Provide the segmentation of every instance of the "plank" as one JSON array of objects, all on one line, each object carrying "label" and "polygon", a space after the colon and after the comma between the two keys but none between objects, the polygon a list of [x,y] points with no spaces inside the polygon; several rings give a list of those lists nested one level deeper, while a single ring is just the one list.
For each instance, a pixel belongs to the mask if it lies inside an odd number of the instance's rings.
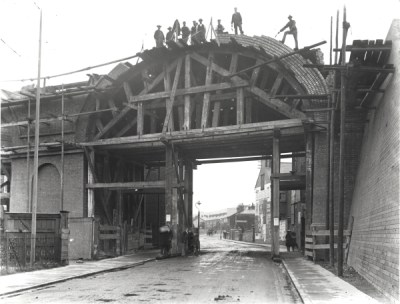
[{"label": "plank", "polygon": [[239,125],[243,124],[244,122],[244,90],[243,88],[239,88],[237,89],[236,108],[236,124]]},{"label": "plank", "polygon": [[[225,82],[217,84],[211,84],[208,86],[195,86],[190,88],[176,89],[175,96],[195,94],[211,92],[219,90],[235,89],[235,88],[248,86],[248,82],[242,81],[235,83]],[[168,89],[167,91],[160,92],[141,95],[131,96],[129,102],[132,103],[157,99],[164,98],[168,98],[171,93]]]},{"label": "plank", "polygon": [[[203,128],[207,128],[209,123],[209,116],[210,98],[210,94],[211,93],[208,92],[204,93],[203,102],[201,126]],[[209,87],[212,81],[212,65],[214,60],[214,56],[213,53],[209,53],[207,68],[206,73],[205,86]]]},{"label": "plank", "polygon": [[217,127],[219,123],[220,111],[220,101],[216,101],[214,104],[213,112],[212,123],[212,127]]},{"label": "plank", "polygon": [[251,87],[249,88],[245,88],[245,90],[251,93],[260,98],[260,102],[264,104],[274,110],[289,118],[306,118],[306,115],[300,111],[291,108],[289,105],[278,99],[270,98],[269,94],[268,94],[262,90],[257,87]]},{"label": "plank", "polygon": [[[308,249],[315,250],[326,249],[330,249],[330,244],[305,244],[305,248]],[[344,250],[347,246],[347,245],[345,242],[343,245]],[[338,248],[337,244],[334,244],[334,247],[335,249]]]},{"label": "plank", "polygon": [[[170,96],[166,101],[167,110],[166,111],[166,116],[164,121],[163,132],[164,134],[167,130],[167,127],[171,125],[170,123],[171,117],[173,114],[173,109],[175,98],[177,88],[179,81],[180,74],[183,60],[182,57],[178,62],[176,70],[172,89],[170,95]],[[171,131],[172,127],[170,127]]]},{"label": "plank", "polygon": [[[328,236],[330,235],[330,231],[328,230],[317,230],[315,231],[308,231],[307,230],[306,235],[321,236]],[[344,230],[344,236],[349,236],[351,235],[351,231],[349,230]],[[334,235],[337,236],[338,234],[338,230],[334,230]]]},{"label": "plank", "polygon": [[[184,98],[184,130],[189,130],[191,125],[191,100],[190,95],[185,95]],[[189,55],[185,55],[185,89],[186,89],[190,88],[191,84],[191,79],[190,75],[191,69],[191,60]]]},{"label": "plank", "polygon": [[142,181],[138,181],[136,182],[118,182],[98,183],[100,182],[90,184],[86,184],[86,188],[89,189],[153,189],[164,188],[165,186],[165,181],[148,181],[146,182]]}]

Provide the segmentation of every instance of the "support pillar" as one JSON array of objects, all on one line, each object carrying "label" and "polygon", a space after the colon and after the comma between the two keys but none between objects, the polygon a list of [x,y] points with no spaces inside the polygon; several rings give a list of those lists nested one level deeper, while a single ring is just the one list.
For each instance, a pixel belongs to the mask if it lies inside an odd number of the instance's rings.
[{"label": "support pillar", "polygon": [[309,230],[312,223],[313,211],[313,162],[314,140],[314,135],[311,131],[310,125],[305,125],[306,147],[306,154],[305,158],[306,166],[306,187],[305,191],[306,207],[306,214],[305,218],[306,220],[305,227],[306,231]]},{"label": "support pillar", "polygon": [[165,175],[165,204],[166,224],[169,224],[172,230],[173,234],[172,243],[171,254],[176,254],[179,252],[178,243],[178,225],[179,221],[178,206],[178,196],[177,189],[173,187],[174,181],[176,184],[176,176],[174,171],[173,158],[174,157],[172,148],[170,145],[166,145],[166,152]]},{"label": "support pillar", "polygon": [[188,218],[187,226],[189,227],[193,227],[193,219],[192,215],[193,211],[193,172],[192,165],[190,162],[186,162],[185,165],[185,176],[184,180],[185,186],[185,193],[184,197],[185,209],[187,213],[187,220]]},{"label": "support pillar", "polygon": [[272,228],[271,233],[272,231],[272,257],[279,257],[280,252],[279,235],[279,214],[280,186],[280,182],[279,178],[280,170],[280,149],[279,144],[280,130],[274,130],[273,144],[272,163],[272,185],[271,206],[272,222],[271,224]]}]

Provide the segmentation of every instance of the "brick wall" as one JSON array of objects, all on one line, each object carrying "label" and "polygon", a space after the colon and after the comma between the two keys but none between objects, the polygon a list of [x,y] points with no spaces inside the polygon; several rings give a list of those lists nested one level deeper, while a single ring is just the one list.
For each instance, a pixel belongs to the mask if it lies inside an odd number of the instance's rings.
[{"label": "brick wall", "polygon": [[[64,160],[64,210],[69,211],[71,217],[82,217],[83,215],[84,197],[84,155],[80,153],[78,154],[66,154]],[[10,212],[30,212],[27,197],[27,181],[28,177],[26,173],[26,158],[12,159],[12,169],[10,201]],[[54,166],[58,171],[59,175],[61,171],[61,162],[59,154],[58,156],[45,156],[39,157],[39,167],[44,164],[49,164]],[[30,171],[32,179],[33,161],[30,161],[31,167]],[[60,180],[60,176],[54,178]]]},{"label": "brick wall", "polygon": [[393,41],[393,49],[389,62],[395,65],[396,71],[389,83],[383,96],[378,96],[374,101],[375,111],[371,110],[369,114],[369,122],[365,129],[361,155],[361,160],[356,179],[352,207],[350,213],[354,218],[353,231],[350,248],[348,264],[355,268],[358,272],[394,302],[399,301],[399,155],[399,122],[400,68],[400,20],[395,20],[392,26],[387,39]]}]

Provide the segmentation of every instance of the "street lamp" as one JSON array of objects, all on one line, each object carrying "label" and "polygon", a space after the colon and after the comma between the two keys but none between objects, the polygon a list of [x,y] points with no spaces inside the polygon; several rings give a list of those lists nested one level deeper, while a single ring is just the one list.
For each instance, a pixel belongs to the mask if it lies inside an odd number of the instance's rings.
[{"label": "street lamp", "polygon": [[198,207],[197,206],[197,205],[200,206],[201,204],[201,203],[199,200],[195,205],[196,209],[197,208],[198,212],[198,230],[200,235],[200,211]]}]

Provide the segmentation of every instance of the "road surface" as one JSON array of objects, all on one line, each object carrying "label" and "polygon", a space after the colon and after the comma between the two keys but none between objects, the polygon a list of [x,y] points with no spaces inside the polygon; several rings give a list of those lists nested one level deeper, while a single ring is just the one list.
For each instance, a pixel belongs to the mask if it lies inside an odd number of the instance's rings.
[{"label": "road surface", "polygon": [[302,303],[281,265],[273,262],[265,248],[257,245],[221,240],[218,235],[201,237],[201,252],[199,256],[178,257],[150,262],[140,266],[124,270],[100,274],[80,279],[76,279],[11,296],[2,299],[1,303],[148,303]]}]

